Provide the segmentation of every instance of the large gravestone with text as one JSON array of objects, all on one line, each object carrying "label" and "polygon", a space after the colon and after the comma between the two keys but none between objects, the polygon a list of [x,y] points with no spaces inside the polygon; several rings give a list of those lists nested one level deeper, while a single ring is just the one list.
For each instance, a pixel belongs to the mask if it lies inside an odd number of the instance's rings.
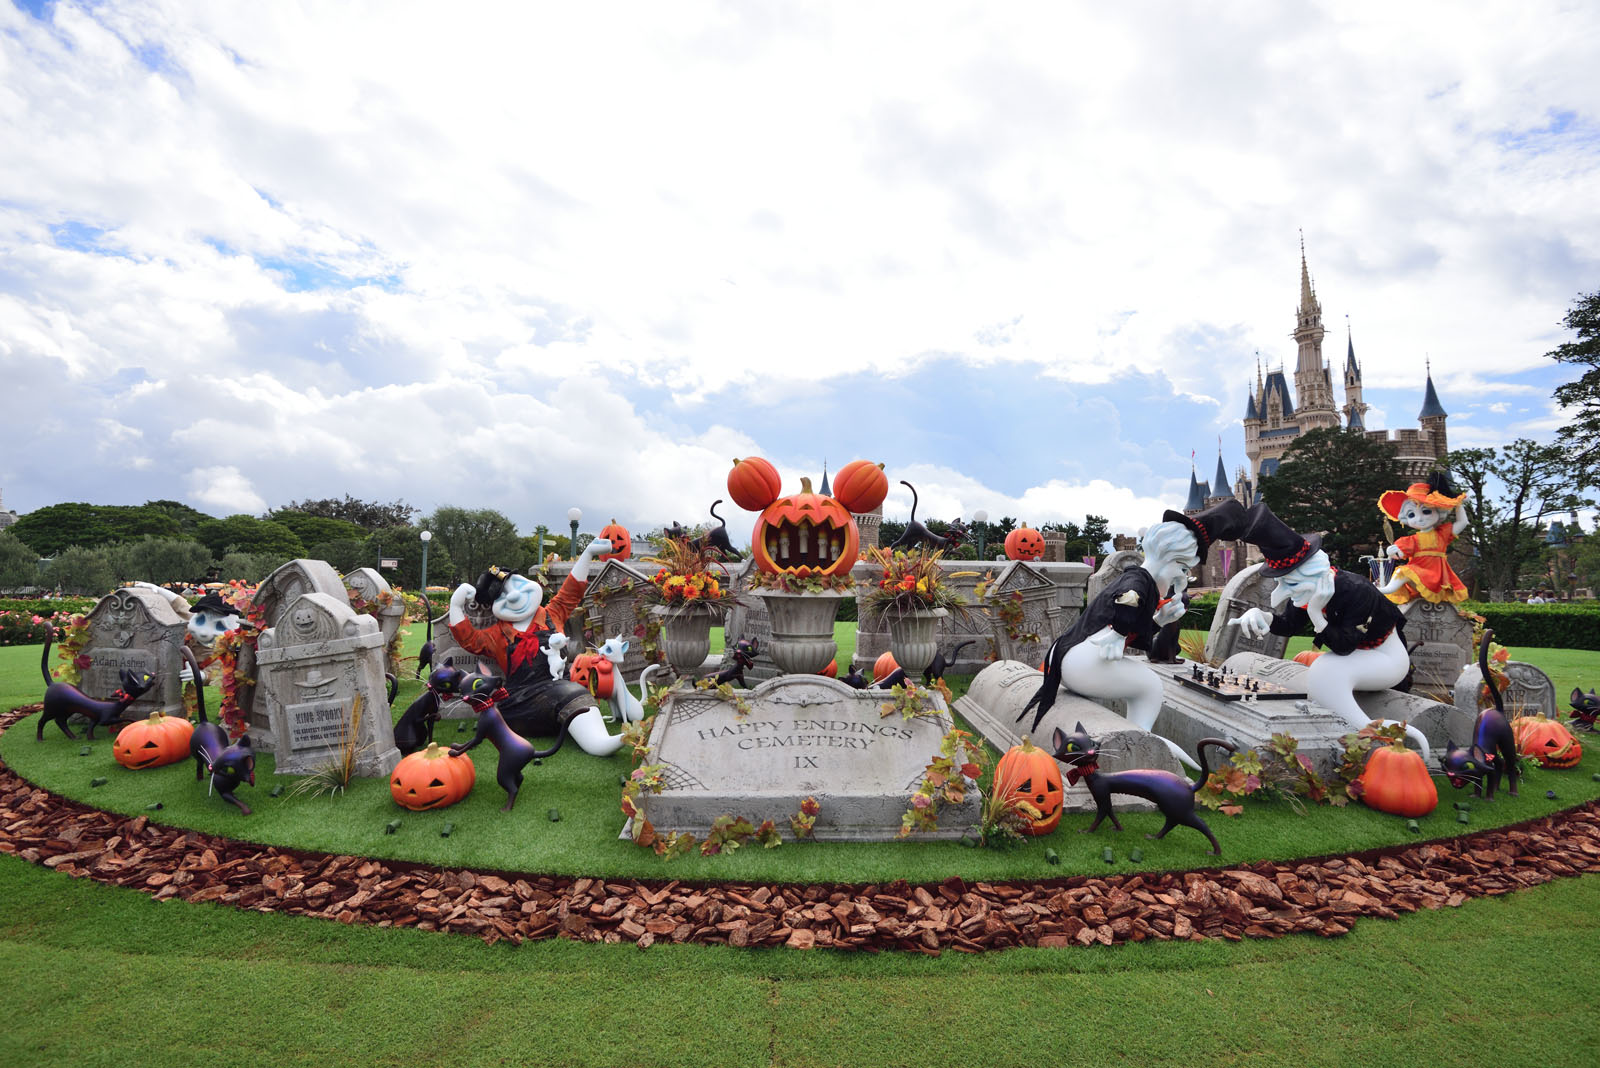
[{"label": "large gravestone with text", "polygon": [[1405,615],[1404,640],[1409,650],[1414,672],[1413,690],[1439,695],[1450,695],[1464,666],[1473,662],[1474,653],[1473,625],[1453,605],[1445,603],[1436,604],[1417,599],[1402,608]]},{"label": "large gravestone with text", "polygon": [[267,719],[268,730],[250,732],[256,748],[274,752],[277,773],[304,775],[339,759],[342,746],[353,745],[358,776],[386,776],[400,759],[393,738],[383,667],[384,642],[378,620],[352,611],[347,600],[318,592],[303,593],[284,608],[277,625],[261,633],[257,654],[258,671],[257,706]]},{"label": "large gravestone with text", "polygon": [[[1502,704],[1509,717],[1543,715],[1554,719],[1558,710],[1557,696],[1553,682],[1545,672],[1532,664],[1508,660],[1503,669],[1508,681],[1502,692]],[[1475,662],[1463,667],[1453,690],[1453,700],[1462,717],[1461,722],[1472,723],[1480,709],[1491,703],[1487,693],[1483,691],[1481,671]],[[1464,741],[1467,735],[1463,733],[1456,741]]]},{"label": "large gravestone with text", "polygon": [[1253,607],[1271,612],[1270,597],[1276,583],[1276,578],[1264,573],[1264,565],[1256,564],[1239,571],[1227,583],[1222,590],[1205,646],[1206,660],[1212,664],[1220,664],[1236,654],[1249,652],[1281,660],[1287,648],[1287,637],[1269,633],[1260,638],[1253,637],[1231,622]]},{"label": "large gravestone with text", "polygon": [[[757,823],[770,818],[784,832],[806,798],[813,797],[821,804],[813,835],[822,840],[891,840],[899,834],[901,818],[953,721],[938,699],[938,714],[905,719],[880,713],[885,693],[857,691],[835,680],[808,675],[776,678],[742,694],[750,711],[741,717],[735,704],[710,691],[680,690],[668,695],[652,729],[647,763],[664,765],[664,790],[641,797],[642,812],[658,830],[706,833],[718,817],[731,814]],[[971,790],[964,804],[941,809],[938,837],[957,837],[978,819],[977,790]]]},{"label": "large gravestone with text", "polygon": [[[259,616],[262,630],[275,628],[292,602],[304,593],[323,592],[348,607],[348,593],[340,573],[324,560],[294,559],[280,566],[258,585],[251,602],[251,613]],[[270,732],[264,712],[256,707],[256,682],[240,681],[237,687],[236,702],[254,737],[267,737]],[[237,670],[242,679],[251,680],[259,678],[255,653],[247,644],[241,651]]]},{"label": "large gravestone with text", "polygon": [[156,683],[123,714],[126,719],[140,718],[158,710],[171,715],[183,715],[182,683],[179,678],[186,624],[162,593],[137,587],[120,588],[100,600],[88,616],[88,639],[84,650],[91,662],[81,673],[81,688],[89,696],[108,701],[121,686],[120,673],[123,669],[154,675]]}]

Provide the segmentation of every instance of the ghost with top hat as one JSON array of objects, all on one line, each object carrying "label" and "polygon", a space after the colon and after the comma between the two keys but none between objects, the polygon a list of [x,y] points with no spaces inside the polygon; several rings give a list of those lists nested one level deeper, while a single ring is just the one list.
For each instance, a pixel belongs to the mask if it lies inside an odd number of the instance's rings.
[{"label": "ghost with top hat", "polygon": [[1457,493],[1447,471],[1435,469],[1426,481],[1414,483],[1405,490],[1387,490],[1378,500],[1378,508],[1390,520],[1397,521],[1417,533],[1396,539],[1386,552],[1391,559],[1405,561],[1396,567],[1390,581],[1380,589],[1395,604],[1405,604],[1417,598],[1434,603],[1458,603],[1466,599],[1469,590],[1448,564],[1447,553],[1450,545],[1469,523],[1464,493]]},{"label": "ghost with top hat", "polygon": [[[1359,730],[1374,719],[1356,702],[1355,692],[1390,689],[1401,682],[1411,669],[1403,632],[1405,617],[1367,578],[1335,569],[1321,547],[1321,534],[1299,535],[1261,503],[1250,508],[1242,539],[1258,547],[1262,554],[1261,573],[1278,578],[1270,599],[1272,614],[1254,607],[1229,622],[1258,639],[1270,632],[1286,637],[1298,634],[1310,623],[1314,644],[1331,655],[1318,656],[1306,670],[1305,681],[1308,696]],[[1425,761],[1429,755],[1427,739],[1417,728],[1407,725],[1405,734],[1417,742]]]}]

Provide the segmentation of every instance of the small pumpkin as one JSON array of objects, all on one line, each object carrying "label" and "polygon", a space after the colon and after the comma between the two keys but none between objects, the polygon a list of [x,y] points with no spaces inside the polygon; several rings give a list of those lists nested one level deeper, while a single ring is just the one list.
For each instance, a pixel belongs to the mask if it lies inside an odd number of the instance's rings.
[{"label": "small pumpkin", "polygon": [[1371,754],[1359,779],[1362,788],[1361,799],[1368,806],[1387,813],[1413,818],[1425,815],[1436,808],[1438,801],[1437,789],[1420,754],[1399,743],[1379,747]]},{"label": "small pumpkin", "polygon": [[831,678],[837,678],[838,671],[837,660],[836,658],[827,663],[829,664],[818,673],[824,676]]},{"label": "small pumpkin", "polygon": [[1060,766],[1049,752],[1033,745],[1028,737],[1024,736],[1022,743],[1009,749],[996,764],[992,788],[996,796],[1026,802],[1039,812],[1037,818],[1028,814],[1023,833],[1032,836],[1047,834],[1056,829],[1061,820],[1064,796]]},{"label": "small pumpkin", "polygon": [[873,677],[875,681],[880,681],[900,668],[891,651],[884,651],[875,661],[873,667]]},{"label": "small pumpkin", "polygon": [[842,467],[833,480],[831,487],[834,497],[853,513],[858,514],[868,513],[882,504],[888,492],[888,483],[883,464],[864,460],[856,460]]},{"label": "small pumpkin", "polygon": [[632,541],[630,532],[613,518],[610,523],[600,530],[599,537],[611,541],[614,551],[597,557],[602,561],[626,561],[632,556]]},{"label": "small pumpkin", "polygon": [[758,456],[745,459],[734,459],[733,467],[728,476],[727,485],[730,496],[738,506],[747,511],[761,512],[777,499],[781,491],[781,479],[775,467],[768,461]]},{"label": "small pumpkin", "polygon": [[467,797],[475,782],[475,767],[471,757],[453,756],[437,743],[430,743],[427,748],[402,758],[391,775],[391,795],[395,802],[414,812],[445,807]]},{"label": "small pumpkin", "polygon": [[587,688],[598,698],[609,698],[614,694],[615,678],[615,666],[608,658],[597,652],[581,653],[573,659],[569,672],[569,680]]},{"label": "small pumpkin", "polygon": [[1034,561],[1042,559],[1045,551],[1045,543],[1042,535],[1039,531],[1024,526],[1013,530],[1005,536],[1004,547],[1007,558],[1014,560]]},{"label": "small pumpkin", "polygon": [[1582,747],[1570,730],[1563,724],[1540,713],[1534,716],[1521,716],[1513,719],[1511,725],[1519,753],[1523,756],[1537,760],[1542,767],[1565,768],[1575,766],[1582,758]]},{"label": "small pumpkin", "polygon": [[1293,661],[1298,664],[1309,667],[1316,659],[1322,655],[1322,651],[1314,649],[1307,649],[1295,655]]},{"label": "small pumpkin", "polygon": [[167,716],[157,709],[145,719],[128,724],[117,734],[113,748],[114,758],[121,765],[133,770],[166,765],[182,760],[190,755],[189,745],[194,725],[184,717]]},{"label": "small pumpkin", "polygon": [[752,552],[757,568],[771,574],[789,574],[801,579],[815,576],[848,576],[859,553],[859,532],[850,511],[838,499],[813,492],[809,477],[801,477],[802,492],[775,499],[761,511],[753,531]]}]

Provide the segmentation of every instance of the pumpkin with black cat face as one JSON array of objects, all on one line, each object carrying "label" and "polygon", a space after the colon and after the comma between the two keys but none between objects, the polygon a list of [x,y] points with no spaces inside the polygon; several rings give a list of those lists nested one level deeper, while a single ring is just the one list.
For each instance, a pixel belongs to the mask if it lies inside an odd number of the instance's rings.
[{"label": "pumpkin with black cat face", "polygon": [[1512,720],[1511,725],[1519,753],[1523,756],[1537,760],[1543,768],[1563,768],[1575,766],[1581,759],[1582,747],[1570,730],[1563,724],[1540,713],[1534,716],[1521,716]]},{"label": "pumpkin with black cat face", "polygon": [[475,766],[469,756],[450,756],[448,749],[441,748],[437,743],[430,743],[428,748],[402,758],[391,775],[391,796],[401,806],[413,811],[421,811],[449,806],[467,796],[475,782]]},{"label": "pumpkin with black cat face", "polygon": [[766,573],[791,575],[800,578],[848,575],[859,554],[859,532],[850,511],[837,499],[814,492],[809,478],[802,477],[802,492],[779,497],[761,511],[753,532],[752,552],[757,567]]},{"label": "pumpkin with black cat face", "polygon": [[1036,746],[1025,736],[1021,744],[1010,749],[997,763],[992,788],[998,798],[1024,802],[1037,812],[1036,816],[1024,809],[1025,824],[1021,829],[1024,834],[1034,836],[1048,834],[1060,824],[1063,808],[1063,788],[1060,768],[1050,753]]},{"label": "pumpkin with black cat face", "polygon": [[1004,543],[1004,549],[1008,560],[1036,561],[1042,559],[1045,551],[1045,543],[1042,535],[1039,531],[1024,526],[1016,529],[1007,534]]},{"label": "pumpkin with black cat face", "polygon": [[158,710],[150,714],[147,719],[128,724],[117,734],[113,749],[115,760],[123,766],[135,770],[166,765],[187,758],[190,754],[190,742],[193,726],[187,718],[168,716]]}]

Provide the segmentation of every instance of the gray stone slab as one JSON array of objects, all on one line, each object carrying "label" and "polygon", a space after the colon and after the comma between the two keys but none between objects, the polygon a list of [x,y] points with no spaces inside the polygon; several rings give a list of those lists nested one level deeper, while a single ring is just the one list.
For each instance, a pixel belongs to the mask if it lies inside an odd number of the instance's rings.
[{"label": "gray stone slab", "polygon": [[1143,565],[1143,553],[1137,550],[1118,550],[1106,556],[1088,580],[1085,593],[1087,603],[1092,603],[1099,593],[1125,570]]},{"label": "gray stone slab", "polygon": [[[813,835],[820,840],[891,840],[897,837],[909,800],[954,721],[941,702],[939,714],[909,720],[880,714],[884,693],[857,691],[832,679],[804,674],[770,680],[743,695],[751,711],[741,718],[735,705],[711,692],[687,690],[669,694],[651,732],[648,764],[665,764],[665,789],[641,797],[643,815],[659,830],[705,833],[719,816],[732,815],[760,822],[770,818],[783,833],[805,797],[815,797],[821,807]],[[939,838],[957,838],[978,819],[977,790],[971,790],[966,803],[941,810]]]},{"label": "gray stone slab", "polygon": [[1418,599],[1401,607],[1406,619],[1404,636],[1414,670],[1412,691],[1425,692],[1445,700],[1453,700],[1454,687],[1463,667],[1473,662],[1474,652],[1473,626],[1452,604],[1434,604]]},{"label": "gray stone slab", "polygon": [[1229,622],[1252,608],[1260,608],[1271,613],[1270,596],[1276,584],[1276,579],[1264,573],[1264,565],[1256,564],[1239,571],[1227,583],[1222,590],[1205,646],[1207,663],[1222,664],[1237,653],[1252,652],[1274,659],[1281,659],[1286,651],[1288,638],[1270,633],[1257,639]]},{"label": "gray stone slab", "polygon": [[120,672],[124,669],[154,675],[155,684],[131,705],[124,718],[141,718],[157,710],[173,715],[185,715],[180,674],[187,619],[177,613],[164,593],[140,587],[125,587],[102,597],[88,615],[88,636],[84,651],[90,658],[90,665],[81,672],[80,686],[88,696],[109,701],[121,685]]}]

